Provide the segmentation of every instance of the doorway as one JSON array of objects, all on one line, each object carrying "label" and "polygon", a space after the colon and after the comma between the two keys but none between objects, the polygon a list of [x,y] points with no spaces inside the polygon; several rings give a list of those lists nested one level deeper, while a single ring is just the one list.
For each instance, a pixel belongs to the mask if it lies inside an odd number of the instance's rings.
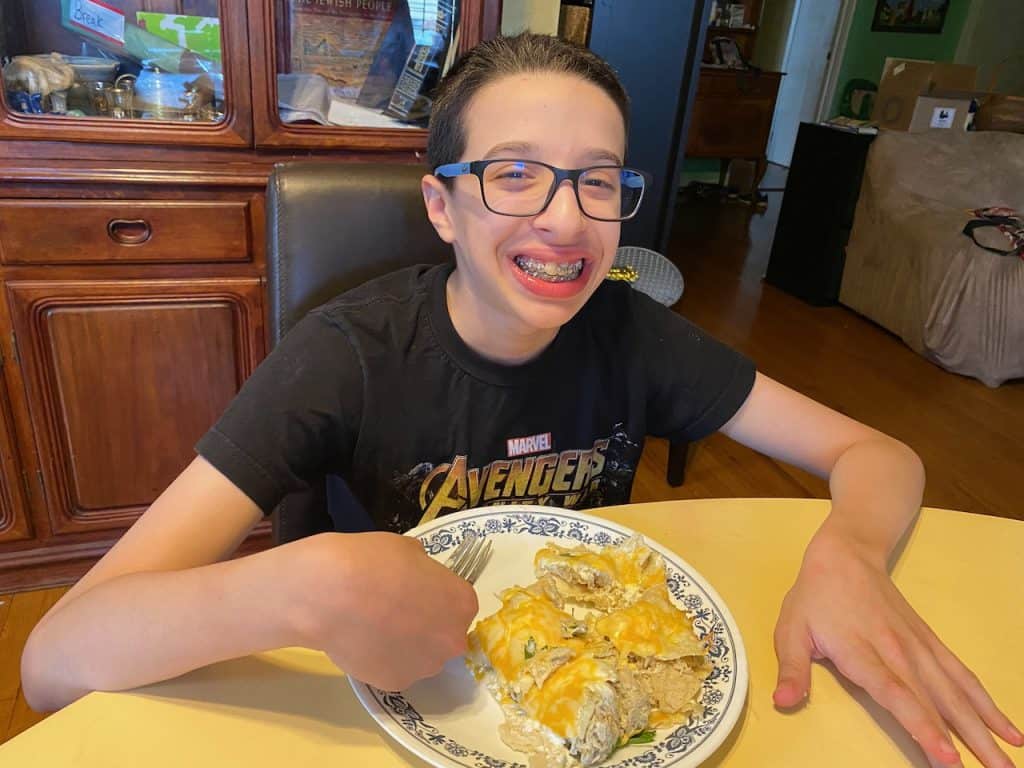
[{"label": "doorway", "polygon": [[842,42],[840,18],[850,0],[790,0],[794,5],[780,68],[785,74],[781,83],[766,155],[769,162],[789,167],[800,122],[811,122],[819,119],[819,108],[829,75],[829,66],[838,44]]},{"label": "doorway", "polygon": [[977,0],[971,5],[956,53],[955,62],[979,67],[978,88],[1005,94],[1024,96],[1024,55],[1021,51],[1019,36],[1014,31],[1024,29],[1024,4],[1017,0]]}]

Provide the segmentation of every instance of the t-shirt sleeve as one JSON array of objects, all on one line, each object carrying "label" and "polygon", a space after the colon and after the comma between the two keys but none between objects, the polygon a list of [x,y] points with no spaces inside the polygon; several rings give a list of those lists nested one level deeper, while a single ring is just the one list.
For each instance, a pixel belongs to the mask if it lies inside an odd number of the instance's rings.
[{"label": "t-shirt sleeve", "polygon": [[647,409],[648,430],[653,435],[670,439],[697,440],[718,430],[735,415],[747,398],[753,386],[756,370],[752,360],[716,339],[688,320],[637,291],[630,291],[636,323],[635,332],[640,339],[648,386]]},{"label": "t-shirt sleeve", "polygon": [[311,313],[298,323],[256,369],[217,422],[197,443],[196,450],[268,514],[286,494],[306,487],[327,473],[346,473],[357,435],[362,405],[363,373],[357,353],[338,322],[320,312]]}]

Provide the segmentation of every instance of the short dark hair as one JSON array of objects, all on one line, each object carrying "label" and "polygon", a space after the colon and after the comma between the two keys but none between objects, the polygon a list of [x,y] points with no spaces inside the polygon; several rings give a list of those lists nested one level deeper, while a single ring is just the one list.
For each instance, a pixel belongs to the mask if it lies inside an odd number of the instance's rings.
[{"label": "short dark hair", "polygon": [[549,72],[575,75],[601,88],[613,101],[621,112],[627,135],[629,127],[629,100],[623,85],[610,65],[589,49],[557,37],[525,32],[514,36],[499,37],[481,42],[461,56],[442,80],[435,91],[429,125],[427,160],[431,170],[441,165],[458,161],[465,148],[466,140],[463,116],[469,102],[482,87],[497,79],[514,74]]}]

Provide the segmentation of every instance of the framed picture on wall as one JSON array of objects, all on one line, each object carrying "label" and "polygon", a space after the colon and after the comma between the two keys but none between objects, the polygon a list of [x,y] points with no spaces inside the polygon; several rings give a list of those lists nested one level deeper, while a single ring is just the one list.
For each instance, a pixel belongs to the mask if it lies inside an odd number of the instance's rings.
[{"label": "framed picture on wall", "polygon": [[941,33],[951,0],[876,0],[876,6],[871,31],[936,34]]}]

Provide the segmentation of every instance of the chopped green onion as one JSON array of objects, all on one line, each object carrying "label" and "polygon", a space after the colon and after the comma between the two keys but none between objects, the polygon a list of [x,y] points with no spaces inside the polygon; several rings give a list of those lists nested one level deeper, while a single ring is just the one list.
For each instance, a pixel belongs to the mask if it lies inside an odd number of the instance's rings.
[{"label": "chopped green onion", "polygon": [[654,741],[656,733],[654,730],[644,730],[629,738],[626,742],[627,745],[633,745],[651,743]]},{"label": "chopped green onion", "polygon": [[534,637],[530,636],[525,646],[524,651],[525,659],[530,659],[535,655],[536,651],[536,642]]},{"label": "chopped green onion", "polygon": [[618,743],[613,750],[613,753],[618,750],[630,745],[637,745],[651,743],[654,741],[656,733],[655,730],[648,729],[635,734],[631,737]]}]

